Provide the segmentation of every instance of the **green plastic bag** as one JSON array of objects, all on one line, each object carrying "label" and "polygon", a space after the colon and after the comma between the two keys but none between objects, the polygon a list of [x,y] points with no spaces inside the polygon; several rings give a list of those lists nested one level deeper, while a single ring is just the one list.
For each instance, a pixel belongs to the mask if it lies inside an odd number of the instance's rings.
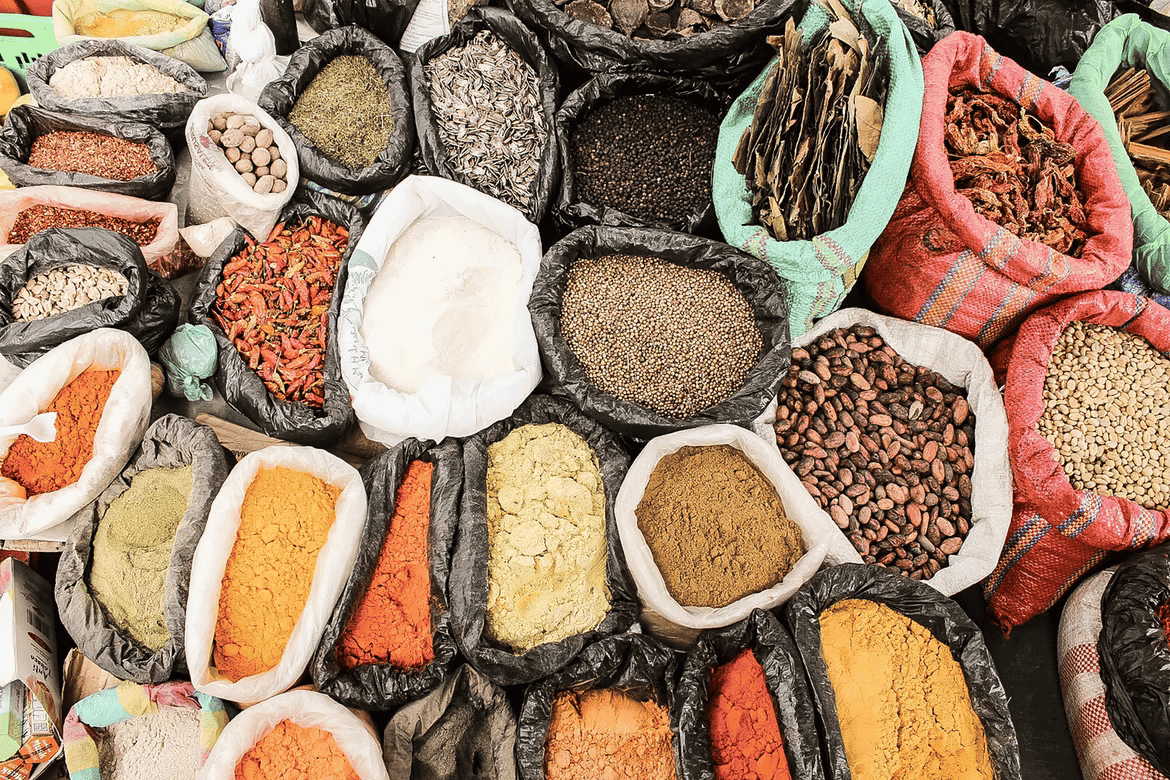
[{"label": "green plastic bag", "polygon": [[1121,182],[1130,202],[1134,226],[1134,263],[1141,277],[1149,284],[1163,292],[1170,292],[1170,222],[1159,214],[1142,187],[1132,163],[1122,143],[1113,111],[1103,92],[1119,68],[1144,68],[1149,71],[1153,83],[1165,98],[1170,87],[1170,33],[1144,22],[1135,14],[1126,14],[1111,21],[1102,28],[1078,64],[1068,90],[1101,125],[1111,149]]},{"label": "green plastic bag", "polygon": [[[777,241],[761,226],[754,223],[745,177],[734,168],[733,157],[743,132],[749,126],[770,64],[734,103],[721,125],[713,175],[714,202],[719,225],[727,242],[768,262],[785,282],[789,295],[791,336],[795,339],[810,328],[815,320],[835,311],[857,280],[870,249],[888,223],[901,196],[915,150],[923,100],[922,66],[911,35],[887,0],[841,0],[879,58],[879,66],[887,68],[888,84],[883,125],[877,152],[855,198],[844,226],[806,241]],[[825,10],[813,2],[799,25],[808,36],[823,30],[830,20]]]},{"label": "green plastic bag", "polygon": [[201,381],[213,375],[217,367],[217,345],[212,331],[205,325],[181,324],[159,351],[159,358],[166,369],[169,391],[176,396],[182,395],[189,401],[210,400],[214,394],[209,386]]}]

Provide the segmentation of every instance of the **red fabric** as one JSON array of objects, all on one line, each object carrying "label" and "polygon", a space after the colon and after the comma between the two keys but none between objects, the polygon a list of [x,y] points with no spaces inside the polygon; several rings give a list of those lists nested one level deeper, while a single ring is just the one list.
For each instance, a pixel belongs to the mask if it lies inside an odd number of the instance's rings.
[{"label": "red fabric", "polygon": [[1044,408],[1043,391],[1049,360],[1059,336],[1067,325],[1076,320],[1112,326],[1143,337],[1159,352],[1170,351],[1170,310],[1143,298],[1115,291],[1094,291],[1063,300],[1028,317],[1013,340],[997,350],[997,357],[1007,354],[1005,400],[1009,429],[1009,459],[1013,473],[1015,510],[1000,563],[983,585],[993,618],[1005,632],[1051,607],[1076,581],[1104,559],[1107,551],[1126,551],[1170,539],[1170,511],[1150,511],[1129,500],[1074,489],[1055,457],[1055,447],[1036,431]]},{"label": "red fabric", "polygon": [[[923,61],[925,90],[920,132],[907,186],[890,223],[874,247],[861,275],[876,304],[895,316],[945,328],[977,342],[985,350],[1013,330],[1027,314],[1065,295],[1106,287],[1129,266],[1132,249],[1132,223],[1129,203],[1118,176],[1110,149],[1100,125],[1070,95],[994,52],[981,37],[957,31],[935,45]],[[1051,125],[1058,139],[1070,143],[1077,151],[1076,165],[1079,187],[1084,196],[1089,237],[1079,259],[1064,255],[1040,243],[1022,240],[976,212],[968,198],[957,191],[944,145],[944,120],[949,90],[967,85],[1012,98]]]}]

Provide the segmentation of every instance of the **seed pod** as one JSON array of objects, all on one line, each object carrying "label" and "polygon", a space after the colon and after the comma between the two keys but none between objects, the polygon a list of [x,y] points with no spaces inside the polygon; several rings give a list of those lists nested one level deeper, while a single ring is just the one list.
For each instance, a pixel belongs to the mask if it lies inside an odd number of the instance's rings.
[{"label": "seed pod", "polygon": [[649,12],[649,5],[647,0],[611,0],[610,9],[618,29],[629,35],[646,20]]},{"label": "seed pod", "polygon": [[573,0],[568,5],[565,10],[573,19],[607,28],[611,27],[613,22],[608,11],[602,6],[592,0]]}]

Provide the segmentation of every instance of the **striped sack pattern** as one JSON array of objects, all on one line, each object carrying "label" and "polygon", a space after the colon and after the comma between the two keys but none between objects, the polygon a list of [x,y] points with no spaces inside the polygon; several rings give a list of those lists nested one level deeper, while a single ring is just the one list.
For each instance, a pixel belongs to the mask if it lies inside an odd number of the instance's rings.
[{"label": "striped sack pattern", "polygon": [[1097,642],[1102,628],[1101,603],[1103,593],[1116,570],[1112,568],[1095,575],[1079,586],[1066,603],[1060,622],[1057,645],[1058,663],[1062,694],[1068,719],[1084,780],[1168,780],[1119,738],[1105,709],[1105,685],[1101,678]]},{"label": "striped sack pattern", "polygon": [[1170,538],[1170,511],[1150,510],[1126,499],[1075,489],[1056,460],[1054,446],[1037,432],[1037,423],[1044,411],[1044,386],[1048,363],[1056,343],[1067,324],[1077,320],[1113,326],[1143,337],[1161,352],[1170,351],[1170,311],[1146,299],[1115,291],[1096,291],[1064,299],[1032,315],[1022,324],[1017,335],[997,351],[997,356],[1006,355],[1005,405],[1009,427],[1009,458],[1013,474],[1015,508],[1007,542],[996,569],[983,585],[993,619],[1006,632],[1051,607],[1076,581],[1105,560],[1107,552],[1141,549]]},{"label": "striped sack pattern", "polygon": [[[893,315],[957,332],[986,350],[1009,333],[1032,311],[1067,294],[1102,288],[1118,277],[1129,264],[1132,247],[1132,224],[1127,200],[1100,125],[1067,94],[993,51],[981,37],[960,31],[939,42],[923,60],[925,90],[920,131],[909,182],[892,219],[875,245],[861,276],[878,306]],[[1073,145],[1078,154],[1078,182],[1085,199],[1089,237],[1078,258],[1062,254],[1039,242],[1024,240],[975,212],[970,200],[955,189],[953,172],[944,147],[946,101],[950,90],[966,85],[1013,99],[1053,126],[1056,137]]]}]

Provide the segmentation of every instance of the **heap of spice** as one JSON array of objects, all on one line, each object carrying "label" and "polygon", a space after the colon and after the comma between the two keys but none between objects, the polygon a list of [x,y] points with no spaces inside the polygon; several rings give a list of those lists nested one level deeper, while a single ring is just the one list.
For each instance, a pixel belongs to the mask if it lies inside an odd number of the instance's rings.
[{"label": "heap of spice", "polygon": [[243,180],[258,194],[281,193],[287,188],[287,162],[282,158],[272,130],[264,127],[254,115],[224,112],[210,119],[207,128],[208,137],[218,146]]},{"label": "heap of spice", "polygon": [[140,246],[146,246],[155,240],[160,222],[158,217],[139,222],[82,209],[36,204],[20,211],[7,235],[7,244],[22,244],[41,231],[51,228],[70,228],[93,227],[104,228],[128,236]]},{"label": "heap of spice", "polygon": [[767,685],[762,666],[750,649],[745,649],[730,661],[716,668],[709,679],[707,713],[715,780],[789,780],[790,775],[772,695]]},{"label": "heap of spice", "polygon": [[489,446],[486,478],[488,539],[488,596],[485,621],[486,634],[522,653],[540,644],[556,642],[592,629],[602,621],[609,610],[610,594],[606,583],[607,557],[605,498],[597,457],[585,440],[561,423],[520,426],[503,439]]},{"label": "heap of spice", "polygon": [[187,707],[167,706],[152,714],[140,715],[119,721],[99,730],[98,749],[101,780],[138,780],[149,777],[159,780],[193,780],[199,767],[201,755],[200,740],[200,710]]},{"label": "heap of spice", "polygon": [[675,780],[675,767],[668,712],[654,701],[642,701],[621,690],[601,689],[581,692],[561,691],[554,698],[546,742],[544,767],[546,780],[578,780],[582,778],[658,780]]},{"label": "heap of spice", "polygon": [[1036,430],[1055,447],[1054,456],[1075,489],[1127,499],[1149,509],[1170,509],[1170,413],[1166,401],[1166,390],[1170,383],[1170,361],[1142,337],[1099,324],[1074,321],[1063,330],[1054,347],[1047,370],[1043,392],[1044,408]]},{"label": "heap of spice", "polygon": [[777,52],[777,60],[765,78],[751,122],[741,138],[734,157],[735,169],[746,178],[754,218],[778,241],[808,240],[843,225],[877,148],[882,124],[886,82],[875,52],[855,47],[864,37],[849,17],[837,17],[820,33],[806,41],[790,16],[783,35],[767,39]]},{"label": "heap of spice", "polygon": [[1079,257],[1086,241],[1088,224],[1083,197],[1077,186],[1075,147],[1056,138],[1050,124],[1009,98],[964,87],[948,93],[945,144],[957,190],[970,200],[976,212],[1023,239],[1037,241],[1070,256]]},{"label": "heap of spice", "polygon": [[368,58],[358,55],[343,55],[335,58],[320,70],[294,104],[288,118],[290,122],[327,156],[354,170],[361,170],[371,165],[387,147],[395,126],[389,90],[381,76]]},{"label": "heap of spice", "polygon": [[58,315],[107,298],[124,295],[128,288],[128,279],[116,270],[103,266],[80,264],[71,264],[57,267],[39,274],[28,281],[13,298],[11,306],[14,319],[19,321],[38,320]]},{"label": "heap of spice", "polygon": [[217,670],[232,682],[270,670],[278,664],[308,598],[318,554],[324,546],[336,515],[336,502],[341,490],[310,474],[281,467],[260,470],[247,489],[240,511],[240,523],[222,581],[212,657]]},{"label": "heap of spice", "polygon": [[68,99],[127,96],[145,94],[167,94],[187,91],[186,87],[148,63],[140,62],[125,56],[98,56],[73,60],[55,71],[48,81],[50,87],[60,96]]},{"label": "heap of spice", "polygon": [[329,309],[349,234],[346,228],[316,215],[291,224],[278,223],[264,242],[258,244],[249,236],[245,236],[246,246],[225,265],[211,315],[271,394],[280,400],[306,404],[318,410],[324,406],[324,368]]},{"label": "heap of spice", "polygon": [[717,29],[734,23],[751,12],[758,5],[755,0],[573,0],[563,8],[572,19],[611,29],[637,39],[651,39],[674,40]]},{"label": "heap of spice", "polygon": [[686,418],[727,399],[740,389],[763,349],[763,341],[750,304],[729,279],[717,271],[690,268],[652,257],[609,255],[576,260],[570,268],[562,300],[561,325],[566,343],[583,367],[587,378],[601,390],[669,417]]},{"label": "heap of spice", "polygon": [[662,458],[655,466],[635,513],[638,524],[671,596],[683,606],[723,607],[743,597],[772,587],[787,575],[807,549],[800,529],[786,514],[782,502],[771,483],[741,451],[728,445],[686,446]]},{"label": "heap of spice", "polygon": [[191,20],[177,15],[149,9],[138,10],[122,9],[116,9],[106,12],[92,11],[81,16],[75,21],[74,30],[76,34],[102,38],[120,38],[153,35],[172,32],[188,24]]},{"label": "heap of spice", "polygon": [[39,442],[24,434],[19,435],[9,448],[0,467],[0,475],[19,483],[30,496],[56,491],[76,482],[92,455],[95,434],[111,391],[120,374],[118,370],[88,370],[80,374],[60,390],[44,412],[56,412],[56,438],[50,442]]},{"label": "heap of spice", "polygon": [[241,757],[235,768],[235,780],[360,780],[332,733],[319,728],[305,727],[286,719],[280,722]]},{"label": "heap of spice", "polygon": [[336,645],[337,659],[342,668],[351,669],[364,665],[386,664],[399,669],[420,669],[434,660],[431,625],[431,598],[428,547],[431,488],[434,464],[415,460],[409,466],[396,495],[394,511],[377,561],[367,588]]},{"label": "heap of spice", "polygon": [[154,468],[145,470],[134,476],[129,487],[110,503],[97,525],[93,540],[87,580],[90,592],[102,608],[111,624],[151,651],[161,649],[171,638],[164,614],[166,582],[172,556],[175,535],[187,509],[193,484],[193,470],[191,465],[179,468]]},{"label": "heap of spice", "polygon": [[836,603],[820,614],[821,649],[836,701],[836,708],[850,772],[855,780],[991,780],[995,778],[983,725],[973,708],[964,674],[948,647],[935,638],[928,629],[886,605],[867,600],[849,599]]},{"label": "heap of spice", "polygon": [[848,537],[865,562],[888,566],[916,580],[932,577],[959,551],[970,528],[975,419],[963,391],[932,370],[906,362],[870,327],[858,325],[832,330],[804,347],[793,349],[791,370],[781,384],[775,430],[781,454],[817,502]]},{"label": "heap of spice", "polygon": [[118,181],[130,181],[154,172],[157,168],[147,144],[87,131],[53,131],[34,138],[27,162],[30,167],[51,170],[80,173]]},{"label": "heap of spice", "polygon": [[435,57],[424,65],[434,117],[449,164],[477,188],[524,212],[530,205],[535,181],[548,136],[537,75],[532,67],[490,30],[483,30],[472,39]]},{"label": "heap of spice", "polygon": [[582,117],[570,131],[569,143],[576,199],[590,205],[613,208],[642,220],[662,222],[681,229],[711,202],[711,180],[720,119],[705,108],[680,98],[661,95],[628,95],[605,102]]},{"label": "heap of spice", "polygon": [[1129,68],[1116,74],[1104,92],[1115,115],[1121,140],[1134,165],[1140,182],[1159,214],[1170,218],[1170,136],[1169,111],[1156,110],[1158,101],[1149,70]]}]

